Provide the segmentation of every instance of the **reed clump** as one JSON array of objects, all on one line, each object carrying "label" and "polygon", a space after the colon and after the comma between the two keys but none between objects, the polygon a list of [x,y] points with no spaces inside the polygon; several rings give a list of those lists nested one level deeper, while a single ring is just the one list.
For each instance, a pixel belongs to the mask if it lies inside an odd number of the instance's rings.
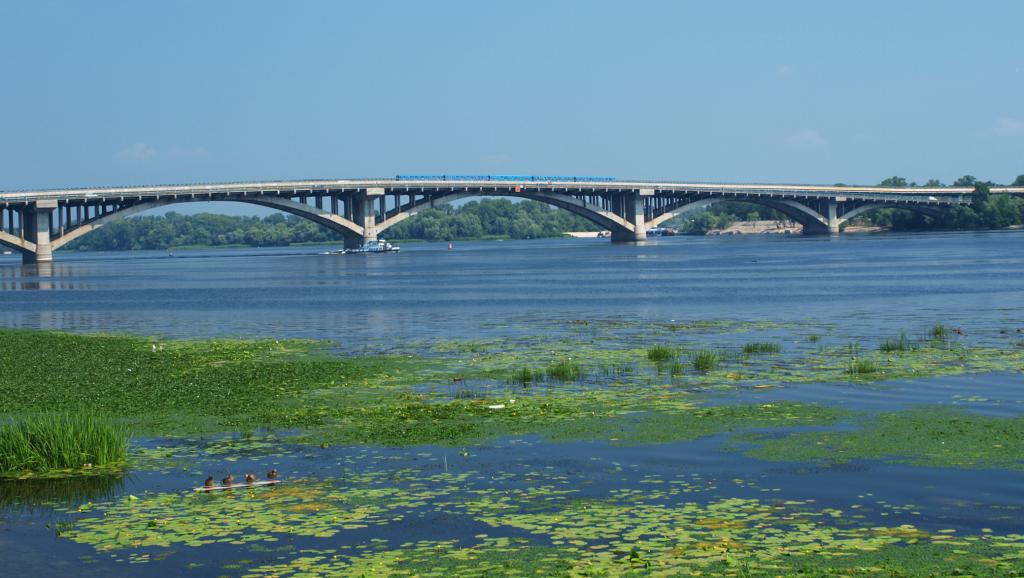
[{"label": "reed clump", "polygon": [[545,373],[547,377],[559,381],[565,382],[576,381],[580,379],[582,375],[582,370],[579,364],[569,359],[561,359],[552,363],[546,368]]},{"label": "reed clump", "polygon": [[0,426],[0,476],[15,476],[46,474],[64,471],[75,472],[120,465],[127,461],[129,436],[127,428],[109,419],[89,414],[39,414],[20,418]]},{"label": "reed clump", "polygon": [[677,352],[671,347],[660,345],[655,345],[647,349],[647,359],[656,363],[661,363],[669,361],[673,359],[677,356]]},{"label": "reed clump", "polygon": [[508,379],[508,383],[523,385],[528,385],[536,381],[542,380],[544,376],[544,372],[541,370],[537,370],[527,367],[523,367],[514,371]]},{"label": "reed clump", "polygon": [[861,358],[852,358],[847,367],[847,373],[851,375],[860,375],[876,373],[880,370],[880,366],[873,360]]},{"label": "reed clump", "polygon": [[883,340],[879,346],[880,351],[888,353],[909,351],[913,349],[913,345],[907,336],[905,332],[900,334],[897,338],[888,338]]},{"label": "reed clump", "polygon": [[929,331],[929,335],[932,339],[937,340],[943,340],[948,339],[951,335],[952,331],[942,324],[935,324]]},{"label": "reed clump", "polygon": [[774,342],[753,342],[744,344],[742,351],[745,355],[772,354],[777,354],[781,352],[781,344]]},{"label": "reed clump", "polygon": [[692,353],[689,358],[694,369],[701,372],[708,372],[717,368],[723,360],[723,356],[719,351],[708,349],[702,349]]}]

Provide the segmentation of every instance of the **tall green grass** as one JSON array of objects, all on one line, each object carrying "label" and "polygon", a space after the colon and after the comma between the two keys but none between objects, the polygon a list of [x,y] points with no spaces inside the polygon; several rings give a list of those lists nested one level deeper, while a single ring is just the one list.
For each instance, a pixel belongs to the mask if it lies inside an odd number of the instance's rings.
[{"label": "tall green grass", "polygon": [[129,435],[126,427],[116,424],[108,419],[88,414],[43,414],[19,418],[11,422],[0,425],[0,475],[44,474],[58,470],[80,470],[87,464],[98,467],[122,464],[127,460]]},{"label": "tall green grass", "polygon": [[540,370],[534,370],[528,367],[523,367],[513,371],[513,372],[507,381],[512,384],[517,384],[526,386],[536,381],[541,381],[544,377],[544,372]]},{"label": "tall green grass", "polygon": [[745,355],[767,354],[777,354],[781,352],[781,344],[774,342],[752,342],[744,344],[742,350]]},{"label": "tall green grass", "polygon": [[883,340],[879,346],[879,350],[886,353],[910,351],[913,347],[913,345],[905,333],[901,333],[897,338],[888,338]]},{"label": "tall green grass", "polygon": [[723,355],[717,351],[709,349],[703,349],[692,353],[690,356],[690,360],[695,370],[702,372],[708,372],[717,368],[723,360]]},{"label": "tall green grass", "polygon": [[675,358],[677,353],[674,349],[666,346],[658,345],[647,348],[647,356],[650,361],[657,363],[667,362]]},{"label": "tall green grass", "polygon": [[931,339],[940,341],[945,340],[951,337],[952,331],[942,324],[935,324],[929,331],[929,336]]},{"label": "tall green grass", "polygon": [[565,382],[575,381],[579,380],[582,375],[582,370],[579,364],[569,359],[562,359],[552,363],[546,368],[545,372],[548,377],[555,380]]},{"label": "tall green grass", "polygon": [[873,360],[860,358],[855,358],[851,359],[847,367],[847,373],[851,375],[860,375],[876,373],[882,368]]}]

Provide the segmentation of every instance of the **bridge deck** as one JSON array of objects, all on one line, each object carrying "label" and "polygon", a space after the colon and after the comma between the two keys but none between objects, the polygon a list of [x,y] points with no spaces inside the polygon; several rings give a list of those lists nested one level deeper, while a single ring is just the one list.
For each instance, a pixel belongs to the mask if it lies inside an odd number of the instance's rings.
[{"label": "bridge deck", "polygon": [[[0,202],[14,203],[41,200],[60,200],[183,195],[189,196],[280,191],[308,191],[312,192],[359,190],[378,188],[391,192],[439,192],[443,191],[493,193],[531,191],[589,192],[600,193],[649,191],[655,195],[706,193],[712,194],[763,195],[783,197],[830,198],[848,197],[869,200],[913,200],[955,202],[953,198],[972,194],[973,187],[918,187],[910,188],[776,184],[701,183],[658,181],[524,181],[368,179],[326,179],[322,180],[298,180],[113,187],[78,188],[0,192]],[[995,187],[991,192],[1024,195],[1024,187]]]}]

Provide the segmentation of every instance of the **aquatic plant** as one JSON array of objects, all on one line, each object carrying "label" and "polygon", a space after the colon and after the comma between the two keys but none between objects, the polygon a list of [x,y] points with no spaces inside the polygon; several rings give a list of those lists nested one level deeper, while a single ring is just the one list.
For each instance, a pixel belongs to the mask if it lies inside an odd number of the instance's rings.
[{"label": "aquatic plant", "polygon": [[777,354],[781,352],[781,344],[774,342],[751,342],[743,345],[742,350],[745,355],[765,354]]},{"label": "aquatic plant", "polygon": [[931,339],[941,341],[948,339],[952,334],[951,330],[942,324],[934,324],[930,329],[928,334]]},{"label": "aquatic plant", "polygon": [[456,389],[453,395],[454,399],[476,399],[482,396],[481,392],[476,388],[468,384],[463,384]]},{"label": "aquatic plant", "polygon": [[814,343],[818,342],[821,338],[821,336],[817,334],[812,334],[807,337],[808,342]]},{"label": "aquatic plant", "polygon": [[127,460],[129,435],[127,428],[112,421],[92,414],[42,414],[23,417],[9,423],[0,425],[0,476],[19,476],[29,474],[45,474],[59,471],[78,472],[124,464]]},{"label": "aquatic plant", "polygon": [[879,346],[879,350],[886,353],[910,351],[914,347],[904,331],[896,338],[887,338],[882,341]]},{"label": "aquatic plant", "polygon": [[690,361],[695,370],[702,372],[708,372],[717,368],[724,358],[721,353],[715,350],[707,349],[701,349],[690,354]]},{"label": "aquatic plant", "polygon": [[677,355],[676,350],[670,347],[661,345],[657,345],[647,348],[647,359],[656,363],[662,363],[674,359]]},{"label": "aquatic plant", "polygon": [[566,382],[575,381],[581,378],[582,374],[582,370],[579,364],[569,359],[561,359],[549,364],[545,370],[545,374],[550,378],[559,381]]},{"label": "aquatic plant", "polygon": [[863,424],[862,429],[837,431],[801,432],[784,435],[743,434],[738,439],[758,445],[747,453],[755,458],[782,461],[817,461],[829,463],[839,463],[857,459],[874,459],[928,467],[1024,469],[1024,417],[1006,418],[987,416],[941,406],[923,406],[909,410],[880,414]]},{"label": "aquatic plant", "polygon": [[860,358],[852,358],[847,367],[847,373],[853,375],[862,375],[875,373],[880,371],[880,366],[874,361],[870,359]]},{"label": "aquatic plant", "polygon": [[507,380],[509,383],[523,385],[527,385],[544,378],[544,372],[535,370],[528,367],[522,367],[515,370]]},{"label": "aquatic plant", "polygon": [[679,362],[673,362],[668,369],[670,375],[674,377],[682,375],[685,373],[685,365]]}]

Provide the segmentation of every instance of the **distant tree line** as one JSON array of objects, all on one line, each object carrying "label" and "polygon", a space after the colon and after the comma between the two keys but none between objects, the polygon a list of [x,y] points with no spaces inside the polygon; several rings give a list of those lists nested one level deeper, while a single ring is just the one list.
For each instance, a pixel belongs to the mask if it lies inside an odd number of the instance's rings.
[{"label": "distant tree line", "polygon": [[[943,210],[941,216],[934,218],[909,210],[889,208],[870,211],[854,219],[855,223],[882,227],[898,231],[906,230],[943,229],[951,230],[992,229],[1024,224],[1024,198],[990,193],[991,188],[999,185],[966,175],[953,182],[953,187],[975,187],[970,206],[958,206]],[[738,221],[765,220],[788,220],[786,216],[774,210],[749,203],[735,202],[719,202],[704,210],[682,215],[664,224],[678,229],[680,233],[701,235],[710,230],[724,228]],[[878,186],[908,188],[921,187],[945,187],[939,180],[931,179],[921,186],[902,177],[895,176],[883,180]],[[1024,186],[1024,175],[1020,175],[1008,186]]]},{"label": "distant tree line", "polygon": [[[974,187],[970,206],[959,206],[944,210],[940,216],[933,218],[906,209],[881,209],[866,213],[855,221],[896,230],[946,229],[951,230],[986,229],[1000,228],[1024,224],[1024,199],[1003,194],[991,194],[990,188],[1000,185],[989,181],[982,181],[970,175],[966,175],[953,182],[953,187]],[[879,186],[902,187],[912,188],[918,185],[895,175],[881,182]],[[1019,175],[1009,186],[1024,186],[1024,175]],[[933,179],[925,183],[924,187],[944,187],[941,182]]]},{"label": "distant tree line", "polygon": [[524,201],[514,203],[508,199],[482,199],[456,207],[445,205],[424,211],[390,228],[387,233],[389,237],[399,239],[445,240],[467,238],[504,237],[518,239],[557,237],[568,231],[595,231],[599,228],[590,221],[574,214],[537,201]]},{"label": "distant tree line", "polygon": [[[285,246],[290,244],[342,242],[341,235],[301,217],[276,213],[262,218],[211,214],[186,215],[171,212],[160,216],[141,216],[115,221],[72,242],[68,248],[79,250],[131,250],[164,249],[187,246]],[[567,231],[598,230],[595,224],[573,214],[536,201],[511,202],[507,199],[481,199],[456,207],[448,205],[426,210],[388,229],[384,235],[390,239],[420,239],[434,241],[476,238],[501,238],[524,239],[562,236]]]}]

